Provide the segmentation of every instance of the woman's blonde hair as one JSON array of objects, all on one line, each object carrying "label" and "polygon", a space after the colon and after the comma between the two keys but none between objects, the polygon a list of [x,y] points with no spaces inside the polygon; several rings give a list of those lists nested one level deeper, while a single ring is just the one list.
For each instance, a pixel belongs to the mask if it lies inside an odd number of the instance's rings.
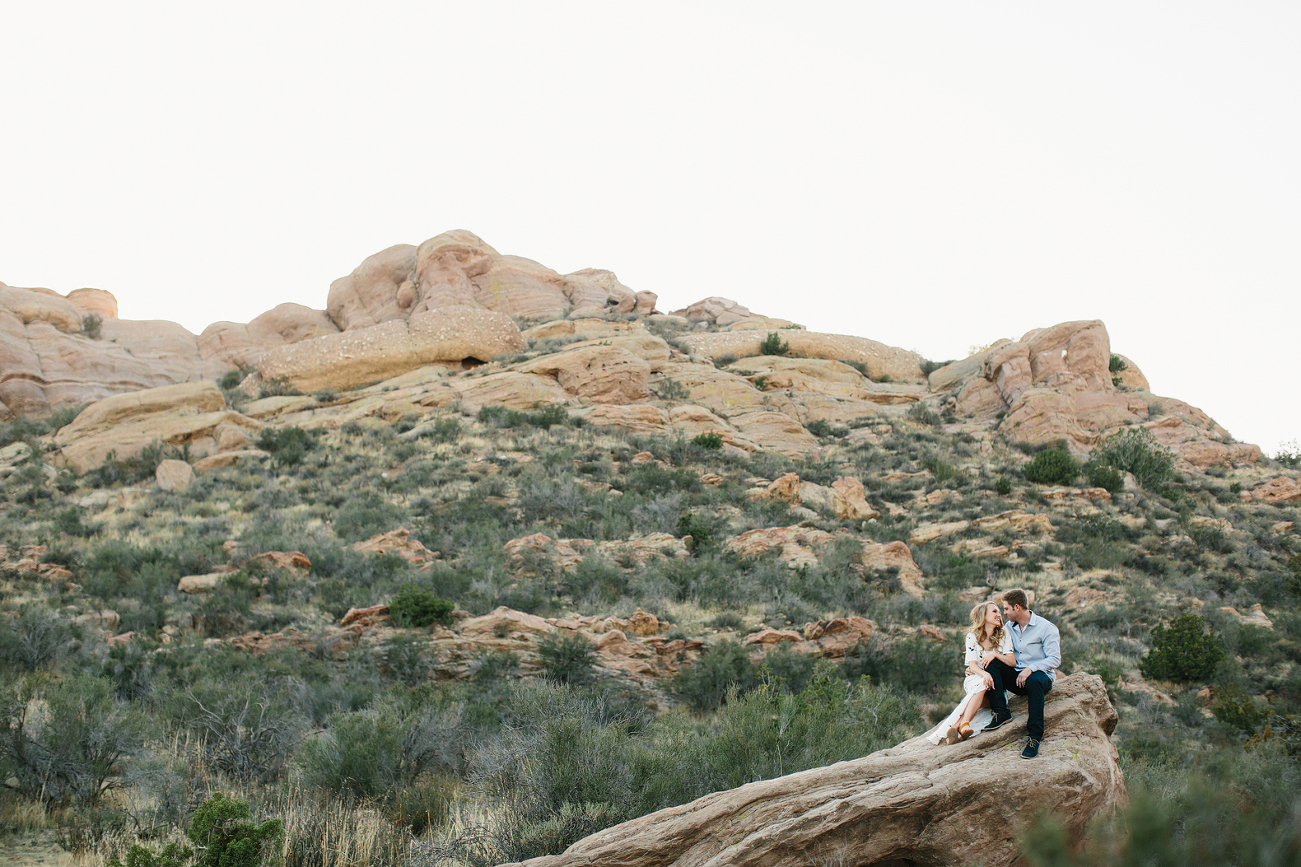
[{"label": "woman's blonde hair", "polygon": [[[992,605],[997,607],[998,602],[988,601],[977,604],[970,612],[972,626],[968,633],[973,635],[979,645],[984,633],[984,623],[987,607]],[[1004,635],[1004,626],[1000,623],[991,636],[992,645],[996,649],[1001,645]]]}]

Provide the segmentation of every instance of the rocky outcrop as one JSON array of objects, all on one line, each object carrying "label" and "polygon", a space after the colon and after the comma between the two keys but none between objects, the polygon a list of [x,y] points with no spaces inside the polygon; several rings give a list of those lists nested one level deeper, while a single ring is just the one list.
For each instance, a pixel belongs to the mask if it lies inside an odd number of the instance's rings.
[{"label": "rocky outcrop", "polygon": [[98,466],[112,453],[119,459],[133,457],[154,442],[188,449],[191,458],[203,458],[219,451],[214,431],[223,425],[231,425],[256,434],[263,426],[260,422],[228,409],[221,391],[211,382],[192,382],[109,397],[87,406],[75,420],[55,433],[53,440],[58,449],[56,459],[83,472]]},{"label": "rocky outcrop", "polygon": [[1029,332],[1018,341],[1000,340],[980,352],[930,373],[928,380],[931,391],[946,393],[945,405],[955,413],[995,423],[999,431],[1011,439],[1037,443],[1063,439],[1082,456],[1113,432],[1135,425],[1147,426],[1161,443],[1170,447],[1186,468],[1249,464],[1260,460],[1259,447],[1233,443],[1227,432],[1200,410],[1182,402],[1158,397],[1147,391],[1147,381],[1131,362],[1115,376],[1121,385],[1113,384],[1109,335],[1100,320],[1068,322]]},{"label": "rocky outcrop", "polygon": [[229,366],[244,369],[252,368],[269,349],[335,333],[340,330],[324,311],[315,310],[299,304],[284,303],[264,313],[245,324],[223,321],[210,324],[198,337],[198,347],[203,357],[217,359]]},{"label": "rocky outcrop", "polygon": [[330,287],[327,308],[330,319],[343,331],[362,328],[444,307],[459,306],[489,309],[519,319],[549,320],[614,313],[645,315],[653,312],[657,296],[648,292],[635,292],[620,283],[612,272],[590,269],[562,275],[526,258],[502,255],[472,233],[458,229],[432,238],[417,246],[397,245],[368,258],[350,275],[335,281]]},{"label": "rocky outcrop", "polygon": [[[763,556],[775,551],[780,562],[792,569],[816,565],[818,561],[818,551],[836,539],[837,535],[815,528],[810,521],[792,526],[753,529],[727,540],[726,547],[743,557]],[[921,586],[922,572],[913,559],[910,548],[901,541],[880,544],[869,539],[863,541],[861,551],[855,557],[855,569],[867,580],[874,574],[885,572],[898,578],[903,590],[913,596],[921,596],[924,592]]]},{"label": "rocky outcrop", "polygon": [[255,365],[263,381],[283,380],[304,393],[323,389],[348,389],[386,379],[432,363],[481,363],[501,355],[526,348],[516,324],[505,314],[468,307],[449,307],[415,313],[409,321],[397,320],[302,341],[268,350]]},{"label": "rocky outcrop", "polygon": [[[921,383],[926,380],[921,370],[921,357],[915,353],[862,337],[818,333],[795,329],[774,331],[789,346],[786,356],[849,361],[863,365],[867,377],[874,381],[890,381],[904,383]],[[767,335],[761,330],[747,329],[731,332],[693,334],[681,338],[681,342],[690,347],[693,354],[713,360],[729,355],[738,358],[760,355],[760,347]]]},{"label": "rocky outcrop", "polygon": [[[50,290],[10,287],[0,282],[0,417],[23,414],[42,417],[61,407],[79,405],[115,394],[219,375],[225,369],[220,361],[202,359],[194,336],[176,323],[158,321],[138,322],[116,319],[117,301],[110,293],[95,289],[78,289],[64,297]],[[93,314],[101,318],[97,331],[83,331],[83,321]]]},{"label": "rocky outcrop", "polygon": [[1012,866],[1020,857],[1016,836],[1039,810],[1055,814],[1075,835],[1083,832],[1089,822],[1127,804],[1127,793],[1116,750],[1109,737],[1119,720],[1100,678],[1082,673],[1059,679],[1045,706],[1046,736],[1037,759],[1027,762],[1020,758],[1024,704],[1013,702],[1013,724],[954,746],[933,746],[922,736],[863,758],[754,783],[625,822],[576,842],[563,854],[522,862],[530,867],[663,867],[682,865],[794,867],[809,864],[940,866],[971,863]]}]

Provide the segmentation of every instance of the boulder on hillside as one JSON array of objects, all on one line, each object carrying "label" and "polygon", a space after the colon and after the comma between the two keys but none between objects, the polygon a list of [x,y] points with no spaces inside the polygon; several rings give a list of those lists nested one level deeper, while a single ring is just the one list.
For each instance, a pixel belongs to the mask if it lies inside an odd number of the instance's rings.
[{"label": "boulder on hillside", "polygon": [[294,303],[284,303],[259,315],[246,324],[224,321],[212,323],[198,337],[199,351],[204,358],[214,358],[229,366],[244,369],[252,368],[261,357],[271,348],[336,333],[340,330],[325,312]]},{"label": "boulder on hillside", "polygon": [[647,315],[654,311],[655,293],[631,291],[610,272],[590,268],[563,276],[536,262],[517,256],[503,256],[471,232],[456,230],[436,236],[417,246],[397,245],[367,258],[352,274],[335,281],[328,292],[327,313],[340,330],[349,331],[445,307],[463,306],[491,310],[519,319],[548,320],[616,313]]},{"label": "boulder on hillside", "polygon": [[708,795],[691,803],[655,812],[604,830],[575,843],[565,853],[521,862],[529,867],[654,867],[693,864],[727,867],[818,864],[946,866],[956,864],[1012,865],[1020,862],[1017,836],[1041,809],[1056,815],[1074,835],[1081,834],[1092,820],[1126,805],[1128,797],[1116,750],[1109,737],[1119,722],[1100,677],[1079,674],[1059,679],[1045,706],[1046,735],[1038,759],[1022,761],[1024,702],[1013,702],[1014,724],[953,746],[934,746],[922,736],[868,756]]},{"label": "boulder on hillside", "polygon": [[271,348],[258,361],[255,367],[264,381],[283,380],[305,393],[327,388],[348,389],[386,379],[432,363],[479,363],[526,348],[516,324],[505,314],[462,306],[425,311],[412,315],[409,321],[396,320]]},{"label": "boulder on hillside", "polygon": [[58,449],[56,459],[84,472],[101,465],[111,452],[119,459],[133,457],[155,441],[174,446],[189,446],[191,458],[202,458],[217,451],[214,431],[223,424],[235,425],[256,434],[263,426],[260,422],[227,409],[222,393],[211,380],[185,383],[108,397],[85,408],[74,421],[55,433],[53,440]]}]

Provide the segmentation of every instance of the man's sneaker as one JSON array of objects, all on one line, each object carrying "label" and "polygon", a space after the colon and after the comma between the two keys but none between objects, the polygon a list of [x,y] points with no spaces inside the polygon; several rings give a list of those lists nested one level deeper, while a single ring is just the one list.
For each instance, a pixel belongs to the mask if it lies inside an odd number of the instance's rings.
[{"label": "man's sneaker", "polygon": [[1040,741],[1033,738],[1028,738],[1026,743],[1021,753],[1021,757],[1025,759],[1032,759],[1038,756],[1039,751]]},{"label": "man's sneaker", "polygon": [[992,721],[980,731],[984,732],[991,732],[1001,727],[1012,719],[1012,715],[1009,711],[1001,714],[995,714]]}]

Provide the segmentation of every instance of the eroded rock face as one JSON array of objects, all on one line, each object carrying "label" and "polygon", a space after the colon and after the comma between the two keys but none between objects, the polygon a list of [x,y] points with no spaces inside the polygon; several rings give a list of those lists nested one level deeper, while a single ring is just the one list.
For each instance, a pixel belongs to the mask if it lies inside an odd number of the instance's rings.
[{"label": "eroded rock face", "polygon": [[215,430],[224,424],[242,428],[252,435],[262,429],[262,423],[226,408],[225,399],[215,383],[199,381],[108,397],[85,408],[73,422],[58,431],[52,439],[59,450],[57,459],[84,472],[102,464],[111,451],[119,460],[133,456],[155,441],[168,445],[189,447],[192,458],[202,458],[217,451]]},{"label": "eroded rock face", "polygon": [[1260,460],[1259,447],[1232,442],[1227,432],[1196,407],[1150,394],[1146,378],[1130,360],[1116,376],[1119,386],[1112,382],[1110,340],[1102,321],[1073,321],[1029,332],[1018,341],[1000,340],[981,352],[932,372],[928,379],[930,391],[947,393],[948,407],[960,415],[997,422],[997,429],[1009,438],[1037,443],[1063,439],[1082,456],[1113,432],[1135,425],[1147,426],[1162,444],[1169,446],[1186,468],[1249,464]]},{"label": "eroded rock face", "polygon": [[1074,832],[1127,803],[1127,793],[1116,750],[1109,737],[1119,720],[1100,678],[1082,673],[1059,679],[1045,706],[1046,735],[1038,759],[1025,762],[1018,753],[1024,738],[1024,701],[1013,702],[1013,723],[954,746],[933,746],[922,736],[863,758],[748,785],[634,819],[576,842],[564,854],[522,862],[530,867],[654,867],[684,865],[781,867],[825,863],[856,867],[902,864],[936,867],[969,863],[1012,865],[1020,858],[1015,836],[1038,810],[1050,810]]},{"label": "eroded rock face", "polygon": [[[202,359],[194,336],[176,323],[159,321],[139,322],[116,319],[117,301],[110,293],[96,289],[75,289],[66,298],[50,290],[10,287],[0,282],[0,417],[21,414],[42,417],[61,407],[79,405],[115,394],[219,375],[225,369],[220,361]],[[97,337],[83,330],[83,319],[93,314],[101,318]]]},{"label": "eroded rock face", "polygon": [[284,345],[267,351],[255,365],[263,380],[284,380],[305,393],[327,388],[346,389],[383,380],[435,362],[486,361],[503,354],[526,348],[516,324],[505,314],[468,307],[449,307],[416,313],[407,321],[396,319],[379,324]]},{"label": "eroded rock face", "polygon": [[[795,329],[775,331],[789,347],[788,355],[807,358],[852,361],[862,364],[872,380],[888,380],[901,383],[920,383],[925,381],[921,368],[922,358],[915,353],[862,337],[818,333]],[[738,358],[760,355],[760,346],[767,336],[761,329],[747,329],[731,332],[693,334],[680,339],[694,352],[712,360],[728,354]]]},{"label": "eroded rock face", "polygon": [[351,275],[335,281],[330,288],[326,311],[341,331],[363,328],[443,307],[460,306],[488,309],[521,319],[554,320],[571,316],[601,315],[609,312],[645,315],[652,313],[657,299],[653,292],[633,292],[608,271],[585,269],[565,276],[524,257],[502,255],[470,231],[456,230],[433,237],[416,247],[399,244],[366,259]]}]

